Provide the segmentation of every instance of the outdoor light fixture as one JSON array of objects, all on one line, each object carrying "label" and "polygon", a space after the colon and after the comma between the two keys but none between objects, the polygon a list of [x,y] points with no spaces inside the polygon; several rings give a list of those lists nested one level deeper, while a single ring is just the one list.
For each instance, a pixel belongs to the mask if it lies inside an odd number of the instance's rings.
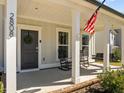
[{"label": "outdoor light fixture", "polygon": [[35,9],[36,10],[38,10],[37,6]]}]

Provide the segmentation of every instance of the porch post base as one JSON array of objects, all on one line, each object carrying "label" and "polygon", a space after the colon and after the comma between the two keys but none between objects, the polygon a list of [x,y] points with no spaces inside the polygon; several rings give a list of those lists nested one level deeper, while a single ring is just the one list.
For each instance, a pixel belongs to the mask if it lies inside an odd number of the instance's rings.
[{"label": "porch post base", "polygon": [[103,72],[110,71],[110,67],[104,67],[103,70]]},{"label": "porch post base", "polygon": [[80,78],[76,78],[72,77],[72,83],[76,84],[80,83]]}]

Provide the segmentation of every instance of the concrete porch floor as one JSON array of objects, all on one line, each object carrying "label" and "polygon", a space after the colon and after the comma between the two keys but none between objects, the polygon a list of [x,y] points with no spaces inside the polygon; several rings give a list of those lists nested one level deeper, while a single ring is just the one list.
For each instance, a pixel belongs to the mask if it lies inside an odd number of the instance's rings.
[{"label": "concrete porch floor", "polygon": [[[57,68],[53,68],[51,69],[46,69],[38,71],[31,72],[19,73],[17,75],[17,89],[18,89],[17,93],[47,93],[47,92],[59,89],[70,86],[72,85],[71,80],[71,70],[69,71],[63,71]],[[80,80],[81,78],[80,82],[83,82],[91,79],[96,78],[97,74],[102,72],[102,69],[103,65],[101,64],[92,63],[87,69],[82,67],[80,70],[80,75],[81,73]],[[113,70],[115,68],[115,69],[119,67],[115,67],[112,66]]]}]

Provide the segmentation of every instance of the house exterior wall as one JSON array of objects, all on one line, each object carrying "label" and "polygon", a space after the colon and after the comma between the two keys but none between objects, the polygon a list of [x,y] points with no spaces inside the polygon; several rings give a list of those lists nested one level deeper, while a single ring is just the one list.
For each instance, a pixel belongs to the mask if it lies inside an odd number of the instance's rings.
[{"label": "house exterior wall", "polygon": [[[95,45],[96,53],[104,53],[104,49],[105,39],[104,35],[107,33],[104,31],[98,31],[97,33],[96,31],[95,43],[96,41]],[[115,29],[118,31],[118,34],[115,41],[111,41],[113,40],[110,34],[110,41],[111,43],[109,44],[113,44],[111,45],[116,44],[113,46],[117,46],[116,45],[120,47],[121,49],[121,31],[119,29]]]},{"label": "house exterior wall", "polygon": [[96,32],[95,37],[95,49],[96,53],[104,53],[104,51],[105,39],[104,40],[105,31],[98,31],[100,32]]},{"label": "house exterior wall", "polygon": [[4,6],[0,5],[0,68],[2,66],[3,68],[4,58],[4,53],[3,44],[4,46],[3,39],[4,41],[3,37],[4,39],[3,35],[4,37],[3,28],[3,7]]},{"label": "house exterior wall", "polygon": [[[41,52],[42,50],[41,56],[42,54],[41,60],[42,64],[41,62],[42,65],[49,64],[54,64],[51,66],[54,66],[60,63],[57,60],[57,56],[56,52],[57,44],[56,45],[57,41],[56,42],[57,38],[56,28],[59,28],[68,29],[70,33],[70,45],[69,43],[70,49],[70,58],[72,54],[71,48],[72,50],[71,46],[72,42],[72,35],[71,26],[68,26],[57,24],[44,22],[36,20],[28,19],[21,18],[17,18],[17,24],[30,25],[34,26],[38,26],[42,28],[42,32],[41,36],[42,40],[42,45],[41,49],[42,47]],[[4,62],[4,46],[3,48],[4,44],[4,34],[3,29],[4,27],[3,22],[4,24],[3,19],[3,8],[4,7],[0,6],[0,66],[2,66],[3,68]],[[18,60],[17,62],[17,71],[18,69]],[[17,55],[18,57],[18,52]]]},{"label": "house exterior wall", "polygon": [[[42,53],[41,55],[42,55],[41,59],[42,57],[41,61],[43,65],[46,64],[55,64],[53,63],[58,64],[56,63],[60,64],[59,63],[56,59],[57,59],[56,56],[57,55],[56,52],[57,45],[56,43],[57,37],[56,32],[56,28],[60,28],[69,29],[70,33],[70,38],[71,36],[71,27],[67,26],[60,25],[56,24],[43,22],[29,19],[19,18],[17,20],[17,24],[30,25],[34,26],[38,26],[42,28],[41,36],[42,40],[42,45],[41,49]],[[70,47],[71,45],[71,40],[70,42]]]}]

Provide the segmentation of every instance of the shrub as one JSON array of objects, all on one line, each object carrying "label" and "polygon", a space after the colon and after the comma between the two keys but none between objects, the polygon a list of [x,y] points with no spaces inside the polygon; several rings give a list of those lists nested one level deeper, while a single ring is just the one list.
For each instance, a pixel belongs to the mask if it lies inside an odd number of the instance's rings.
[{"label": "shrub", "polygon": [[113,51],[113,53],[115,61],[120,61],[121,59],[121,52],[120,48],[115,48]]},{"label": "shrub", "polygon": [[3,93],[4,89],[3,84],[4,83],[0,82],[0,93]]},{"label": "shrub", "polygon": [[111,72],[107,71],[105,73],[98,76],[101,80],[101,85],[106,92],[104,93],[124,93],[124,71],[120,70],[116,70],[118,71],[109,71]]}]

